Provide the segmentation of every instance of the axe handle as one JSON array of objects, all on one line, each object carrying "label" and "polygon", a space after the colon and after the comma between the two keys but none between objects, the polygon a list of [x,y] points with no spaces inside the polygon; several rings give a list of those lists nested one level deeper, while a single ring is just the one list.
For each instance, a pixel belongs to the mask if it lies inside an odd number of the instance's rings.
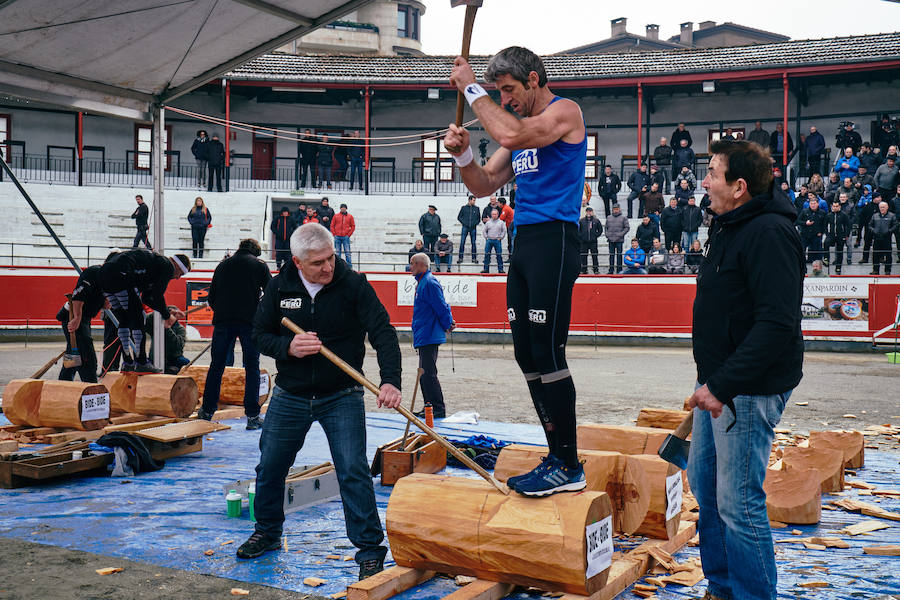
[{"label": "axe handle", "polygon": [[34,379],[39,379],[51,368],[62,358],[66,351],[64,350],[49,361],[33,374],[31,378]]},{"label": "axe handle", "polygon": [[74,332],[70,331],[68,331],[72,350],[77,350],[76,340]]},{"label": "axe handle", "polygon": [[[464,59],[468,60],[475,17],[478,7],[467,4],[464,24],[461,55]],[[455,122],[456,126],[461,126],[464,114],[465,100],[463,93],[458,91],[457,99],[456,116]]]},{"label": "axe handle", "polygon": [[[424,368],[418,368],[411,403],[410,412],[414,412],[415,408],[415,403],[421,377],[424,372]],[[406,426],[403,436],[402,441],[400,445],[405,447],[408,434],[409,433],[410,423],[408,420]]]},{"label": "axe handle", "polygon": [[190,367],[204,354],[211,348],[212,342],[209,342],[191,361],[179,370],[179,374],[184,374],[185,371]]},{"label": "axe handle", "polygon": [[[401,404],[394,408],[409,421],[423,431],[462,463],[482,477],[503,494],[508,495],[510,491],[486,471],[452,444],[420,420]],[[348,375],[377,396],[380,392],[379,387],[322,344],[319,352]],[[298,336],[307,333],[287,317],[283,317],[280,324]]]},{"label": "axe handle", "polygon": [[690,435],[692,429],[693,415],[693,410],[691,410],[688,415],[675,429],[672,434],[673,436],[683,440],[687,438],[688,435]]}]

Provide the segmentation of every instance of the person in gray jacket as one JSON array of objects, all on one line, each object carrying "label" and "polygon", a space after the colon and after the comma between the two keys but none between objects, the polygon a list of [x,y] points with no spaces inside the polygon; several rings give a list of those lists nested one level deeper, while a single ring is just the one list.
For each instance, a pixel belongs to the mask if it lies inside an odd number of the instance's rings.
[{"label": "person in gray jacket", "polygon": [[898,178],[898,167],[895,163],[895,159],[891,156],[886,162],[878,167],[874,175],[874,186],[884,199],[892,197],[896,186],[900,178]]},{"label": "person in gray jacket", "polygon": [[881,201],[878,206],[878,211],[873,214],[867,226],[873,237],[873,270],[870,274],[879,276],[881,263],[885,263],[885,275],[891,275],[892,264],[891,247],[891,237],[899,228],[897,216],[888,211],[888,203]]},{"label": "person in gray jacket", "polygon": [[612,205],[612,214],[607,217],[605,226],[605,230],[608,241],[609,253],[609,265],[608,274],[621,273],[623,268],[623,244],[625,236],[630,229],[630,225],[626,216],[622,213],[619,205],[616,203]]},{"label": "person in gray jacket", "polygon": [[443,232],[440,236],[438,241],[435,246],[435,253],[437,257],[435,272],[440,272],[442,265],[446,265],[446,272],[451,272],[451,261],[453,253],[453,242],[449,240],[449,235]]},{"label": "person in gray jacket", "polygon": [[490,260],[492,248],[496,253],[496,257],[498,269],[498,273],[505,273],[502,255],[502,240],[507,236],[507,230],[505,222],[499,219],[499,210],[493,209],[489,220],[484,224],[483,231],[483,235],[486,241],[484,255],[484,263],[482,273],[489,273]]}]

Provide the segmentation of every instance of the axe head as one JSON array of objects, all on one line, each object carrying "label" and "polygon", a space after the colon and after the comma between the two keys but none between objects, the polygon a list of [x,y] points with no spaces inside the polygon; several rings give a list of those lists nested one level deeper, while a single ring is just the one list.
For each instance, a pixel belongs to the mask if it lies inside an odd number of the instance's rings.
[{"label": "axe head", "polygon": [[63,368],[74,368],[82,366],[83,363],[82,358],[79,353],[75,352],[69,354],[65,354],[63,357]]},{"label": "axe head", "polygon": [[690,442],[670,434],[659,447],[658,454],[661,458],[683,470],[687,468],[690,445]]},{"label": "axe head", "polygon": [[468,6],[481,7],[483,4],[483,0],[451,0],[451,9],[460,6]]}]

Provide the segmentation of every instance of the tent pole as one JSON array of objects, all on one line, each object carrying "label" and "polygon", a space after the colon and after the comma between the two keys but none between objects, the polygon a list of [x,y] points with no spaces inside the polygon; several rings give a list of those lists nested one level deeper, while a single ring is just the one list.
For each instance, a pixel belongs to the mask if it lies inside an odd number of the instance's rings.
[{"label": "tent pole", "polygon": [[[153,223],[153,241],[155,251],[161,254],[165,254],[164,224],[164,181],[166,158],[163,143],[165,132],[165,119],[164,108],[157,104],[152,107],[152,167],[154,200],[152,209]],[[165,345],[164,328],[161,316],[156,313],[153,322],[153,353],[152,362],[157,368],[164,369]]]}]

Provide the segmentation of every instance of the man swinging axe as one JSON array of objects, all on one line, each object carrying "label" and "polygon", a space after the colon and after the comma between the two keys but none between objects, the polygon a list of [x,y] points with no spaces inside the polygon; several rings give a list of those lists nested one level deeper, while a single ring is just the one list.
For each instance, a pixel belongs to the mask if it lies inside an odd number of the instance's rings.
[{"label": "man swinging axe", "polygon": [[99,282],[101,265],[96,265],[83,269],[69,300],[57,313],[56,318],[61,324],[67,343],[66,354],[70,353],[72,349],[71,338],[74,334],[75,347],[79,350],[81,361],[79,366],[63,366],[58,379],[72,381],[77,373],[83,382],[97,383],[97,359],[91,334],[91,321],[105,305],[106,301]]}]

